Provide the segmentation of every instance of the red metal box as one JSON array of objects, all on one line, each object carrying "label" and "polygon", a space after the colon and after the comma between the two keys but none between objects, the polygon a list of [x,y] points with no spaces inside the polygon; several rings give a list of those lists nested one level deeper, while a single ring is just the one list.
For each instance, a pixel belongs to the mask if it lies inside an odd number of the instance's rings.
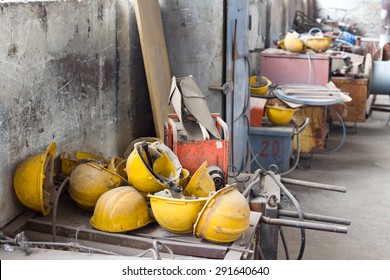
[{"label": "red metal box", "polygon": [[260,73],[272,81],[272,83],[279,85],[286,84],[308,84],[325,85],[328,83],[330,76],[330,58],[328,55],[320,54],[296,54],[274,53],[266,53],[262,52],[260,56]]}]

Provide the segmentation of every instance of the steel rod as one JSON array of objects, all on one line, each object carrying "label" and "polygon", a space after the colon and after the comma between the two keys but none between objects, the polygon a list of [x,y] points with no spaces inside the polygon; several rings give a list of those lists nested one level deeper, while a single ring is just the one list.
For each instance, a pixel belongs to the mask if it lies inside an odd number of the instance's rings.
[{"label": "steel rod", "polygon": [[[336,217],[320,215],[307,213],[303,213],[304,218],[308,220],[324,222],[339,224],[344,225],[351,225],[351,220]],[[295,218],[299,217],[296,211],[284,210],[279,210],[278,212],[279,216],[291,217]]]},{"label": "steel rod", "polygon": [[299,228],[311,229],[313,230],[330,232],[347,234],[347,229],[346,227],[327,225],[314,223],[297,221],[290,220],[284,219],[271,218],[263,216],[261,216],[261,222],[268,224],[281,226],[285,226]]},{"label": "steel rod", "polygon": [[330,185],[328,184],[324,184],[299,180],[287,178],[281,178],[281,182],[284,183],[294,185],[319,189],[332,191],[346,193],[346,187]]}]

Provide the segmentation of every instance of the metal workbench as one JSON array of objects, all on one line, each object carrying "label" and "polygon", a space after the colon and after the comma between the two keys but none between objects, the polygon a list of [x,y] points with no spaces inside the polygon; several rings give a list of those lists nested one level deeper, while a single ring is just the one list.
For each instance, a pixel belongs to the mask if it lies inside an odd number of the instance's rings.
[{"label": "metal workbench", "polygon": [[[89,222],[93,213],[85,211],[77,207],[70,198],[67,193],[61,195],[57,211],[57,217],[55,223],[56,234],[55,241],[59,243],[75,243],[107,252],[111,252],[116,255],[129,256],[133,257],[138,256],[153,246],[157,240],[165,246],[161,248],[161,254],[167,258],[184,259],[202,258],[213,259],[253,259],[256,235],[256,231],[260,223],[261,213],[255,212],[250,212],[250,226],[237,241],[231,243],[217,244],[195,237],[191,234],[174,234],[165,230],[156,223],[152,223],[143,228],[125,233],[113,233],[105,232],[93,229]],[[18,233],[23,231],[29,242],[53,242],[53,220],[51,215],[45,216],[31,211],[27,211],[16,219],[2,230],[6,236],[13,237]],[[151,254],[145,254],[143,258],[150,258]],[[167,247],[172,251],[173,255],[168,253]],[[22,252],[19,259],[23,259]],[[3,255],[6,260],[6,252]]]}]

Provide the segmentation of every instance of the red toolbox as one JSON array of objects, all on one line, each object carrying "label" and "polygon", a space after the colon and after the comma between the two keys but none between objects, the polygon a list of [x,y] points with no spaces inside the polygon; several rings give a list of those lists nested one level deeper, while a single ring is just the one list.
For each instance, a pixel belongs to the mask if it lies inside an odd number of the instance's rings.
[{"label": "red toolbox", "polygon": [[216,126],[221,135],[221,139],[199,140],[179,140],[177,126],[178,116],[175,114],[168,114],[168,120],[165,141],[167,146],[176,154],[183,168],[189,170],[190,174],[193,175],[205,160],[208,164],[207,167],[216,166],[223,172],[224,178],[223,177],[225,183],[227,183],[229,155],[229,136],[227,124],[221,119],[219,114],[212,114],[212,116],[215,121]]}]

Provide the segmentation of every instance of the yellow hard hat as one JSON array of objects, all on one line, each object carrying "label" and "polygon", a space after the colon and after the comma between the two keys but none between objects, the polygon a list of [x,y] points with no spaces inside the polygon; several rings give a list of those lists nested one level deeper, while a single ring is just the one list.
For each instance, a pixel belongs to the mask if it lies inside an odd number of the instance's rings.
[{"label": "yellow hard hat", "polygon": [[126,179],[127,179],[127,174],[125,170],[126,164],[126,160],[122,158],[114,156],[115,157],[112,157],[110,162],[108,165],[107,169],[113,172]]},{"label": "yellow hard hat", "polygon": [[261,78],[259,82],[258,80],[258,76],[256,75],[254,75],[250,77],[250,93],[252,94],[259,95],[263,95],[267,92],[268,88],[272,83],[267,77],[263,76]]},{"label": "yellow hard hat", "polygon": [[313,38],[308,38],[305,45],[317,52],[325,52],[330,46],[333,40],[332,38],[328,37],[311,37]]},{"label": "yellow hard hat", "polygon": [[194,236],[199,238],[203,238],[211,242],[222,243],[232,242],[238,239],[248,228],[250,224],[250,210],[249,205],[245,198],[237,189],[235,185],[228,185],[220,190],[210,197],[201,211],[195,224],[193,232]]},{"label": "yellow hard hat", "polygon": [[22,204],[28,208],[46,215],[50,213],[51,208],[49,204],[50,197],[54,189],[53,178],[53,166],[56,149],[56,143],[52,142],[45,152],[32,156],[20,163],[16,169],[14,176],[14,189],[17,197]]},{"label": "yellow hard hat", "polygon": [[284,125],[288,124],[291,120],[296,110],[294,109],[276,106],[271,106],[267,105],[266,108],[266,113],[267,117],[273,124],[278,125]]},{"label": "yellow hard hat", "polygon": [[187,186],[190,179],[190,174],[189,170],[188,170],[184,168],[182,168],[182,171],[180,175],[179,185],[184,189]]},{"label": "yellow hard hat", "polygon": [[107,165],[107,161],[104,157],[89,153],[85,152],[78,151],[74,153],[76,154],[70,154],[67,152],[65,152],[60,155],[61,163],[61,170],[63,174],[69,176],[79,161],[86,159],[91,159],[102,162],[103,166]]},{"label": "yellow hard hat", "polygon": [[178,184],[180,175],[182,168],[177,156],[165,145],[157,141],[152,143],[140,142],[134,144],[134,149],[128,157],[126,165],[126,171],[129,183],[137,189],[138,191],[146,193],[152,193],[160,191],[166,188],[169,188],[171,183]]},{"label": "yellow hard hat", "polygon": [[134,144],[139,142],[143,142],[144,141],[150,143],[155,142],[157,141],[162,142],[164,141],[159,138],[155,137],[141,137],[134,140],[129,144],[124,153],[124,157],[127,158],[134,149]]},{"label": "yellow hard hat", "polygon": [[100,196],[107,191],[124,184],[129,184],[126,180],[115,173],[92,161],[79,164],[72,172],[70,176],[70,184],[68,191],[71,197],[79,207],[88,211],[93,211],[97,201]]},{"label": "yellow hard hat", "polygon": [[208,197],[209,193],[216,190],[214,182],[212,178],[209,174],[207,167],[207,161],[206,161],[202,163],[202,164],[194,174],[191,178],[184,190],[183,194],[187,196]]},{"label": "yellow hard hat", "polygon": [[284,44],[287,50],[291,51],[292,52],[300,53],[304,49],[304,45],[303,41],[299,38],[299,34],[295,32],[287,32],[287,33],[284,40]]},{"label": "yellow hard hat", "polygon": [[146,201],[142,195],[137,190],[130,186],[125,186],[119,187],[110,190],[101,195],[96,204],[93,215],[90,220],[91,225],[98,230],[109,232],[124,232],[129,231],[143,227],[153,221]]},{"label": "yellow hard hat", "polygon": [[[182,234],[189,233],[193,231],[193,226],[195,223],[199,213],[202,209],[206,202],[208,198],[184,197],[181,199],[168,197],[158,196],[153,195],[149,194],[150,201],[153,214],[157,222],[165,229],[171,232]],[[164,191],[169,192],[166,188]]]}]

